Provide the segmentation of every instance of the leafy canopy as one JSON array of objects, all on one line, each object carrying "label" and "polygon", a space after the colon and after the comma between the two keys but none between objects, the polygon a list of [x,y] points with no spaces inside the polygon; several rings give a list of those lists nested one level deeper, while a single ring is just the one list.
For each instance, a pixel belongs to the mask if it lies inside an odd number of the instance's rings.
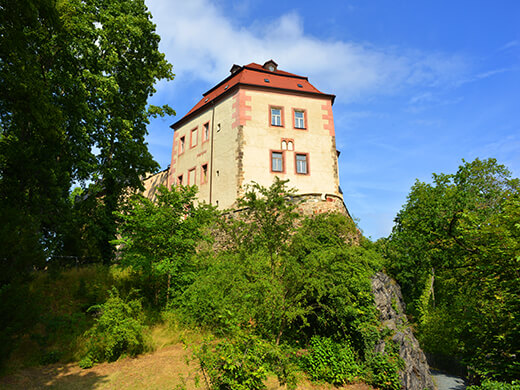
[{"label": "leafy canopy", "polygon": [[95,182],[89,195],[100,200],[94,206],[99,211],[83,216],[82,224],[97,225],[97,233],[90,236],[106,261],[110,260],[111,248],[108,241],[114,237],[116,227],[112,215],[125,188],[140,186],[140,176],[157,168],[144,140],[149,114],[173,114],[169,107],[148,107],[148,98],[155,92],[154,85],[160,79],[173,79],[171,68],[158,48],[159,38],[143,0],[96,0],[92,1],[70,0],[6,0],[0,8],[0,79],[2,86],[0,93],[0,219],[4,222],[0,228],[0,261],[2,278],[6,281],[18,274],[26,272],[50,257],[62,255],[64,238],[69,230],[66,221],[70,219],[69,190],[72,182]]},{"label": "leafy canopy", "polygon": [[119,246],[119,253],[120,263],[124,266],[139,272],[149,280],[149,285],[155,296],[161,291],[166,294],[166,299],[169,300],[170,292],[179,292],[192,281],[195,270],[191,260],[200,241],[207,238],[204,233],[204,227],[213,218],[213,208],[203,205],[195,206],[196,187],[174,187],[170,190],[161,185],[155,203],[139,194],[134,195],[128,198],[122,210],[118,215],[120,219],[118,230],[120,238],[113,242]]},{"label": "leafy canopy", "polygon": [[396,224],[387,244],[389,261],[388,266],[403,288],[404,295],[421,325],[420,334],[425,348],[432,352],[460,355],[482,375],[510,379],[520,376],[520,366],[516,358],[520,350],[520,298],[518,293],[520,289],[520,203],[519,180],[511,177],[511,173],[494,159],[476,160],[472,162],[463,162],[456,174],[434,174],[432,184],[417,182],[412,188],[407,202],[395,219]]}]

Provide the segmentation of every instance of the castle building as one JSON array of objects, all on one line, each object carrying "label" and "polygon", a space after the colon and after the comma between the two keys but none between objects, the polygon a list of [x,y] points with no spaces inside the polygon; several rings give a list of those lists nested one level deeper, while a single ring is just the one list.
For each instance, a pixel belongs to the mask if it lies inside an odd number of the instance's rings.
[{"label": "castle building", "polygon": [[199,188],[198,200],[215,205],[220,209],[233,208],[237,198],[243,194],[245,185],[254,181],[266,187],[270,186],[276,176],[282,179],[289,179],[288,186],[296,188],[299,194],[316,203],[335,203],[346,211],[339,185],[338,168],[334,123],[332,109],[335,96],[321,92],[309,82],[308,78],[279,70],[275,62],[271,60],[262,65],[254,63],[243,66],[233,65],[229,76],[203,94],[203,98],[185,115],[171,126],[174,131],[171,165],[166,178],[168,185],[195,185]]}]

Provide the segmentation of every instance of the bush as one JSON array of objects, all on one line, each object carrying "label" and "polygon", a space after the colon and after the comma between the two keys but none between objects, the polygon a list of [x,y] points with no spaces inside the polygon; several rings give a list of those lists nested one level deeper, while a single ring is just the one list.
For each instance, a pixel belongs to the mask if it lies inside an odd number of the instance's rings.
[{"label": "bush", "polygon": [[479,386],[470,386],[466,389],[469,390],[520,390],[520,382],[518,381],[514,381],[510,383],[500,382],[490,380],[486,380]]},{"label": "bush", "polygon": [[262,340],[254,336],[250,335],[243,338],[232,340],[224,340],[214,344],[210,342],[205,342],[196,354],[205,378],[212,389],[223,389],[244,390],[265,389],[266,387],[263,382],[267,377],[266,361],[265,357],[266,353],[266,343]]},{"label": "bush", "polygon": [[401,386],[399,378],[399,371],[402,365],[402,361],[397,354],[389,353],[390,354],[375,353],[367,362],[368,374],[366,378],[371,385],[383,390],[397,390],[401,389]]},{"label": "bush", "polygon": [[121,298],[117,289],[113,288],[109,293],[109,298],[105,303],[91,307],[88,311],[98,311],[98,315],[92,328],[84,334],[88,338],[87,347],[87,352],[79,365],[85,368],[91,366],[96,362],[105,361],[116,361],[121,355],[126,354],[133,356],[143,352],[144,346],[143,329],[144,331],[142,306],[139,300],[130,300],[126,301]]},{"label": "bush", "polygon": [[356,355],[348,340],[341,343],[334,342],[330,338],[315,336],[311,339],[309,354],[302,356],[302,368],[308,373],[312,380],[322,380],[335,385],[341,385],[355,381],[360,373],[360,367],[356,361]]}]

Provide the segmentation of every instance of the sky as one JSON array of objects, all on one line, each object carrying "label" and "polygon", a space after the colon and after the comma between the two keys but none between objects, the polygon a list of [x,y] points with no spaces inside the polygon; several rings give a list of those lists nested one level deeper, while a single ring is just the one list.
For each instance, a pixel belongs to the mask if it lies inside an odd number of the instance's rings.
[{"label": "sky", "polygon": [[270,59],[276,60],[279,69],[305,76],[322,92],[336,95],[333,111],[335,122],[337,149],[341,151],[339,162],[340,183],[348,209],[365,235],[375,240],[390,235],[395,216],[406,202],[407,196],[416,180],[431,182],[432,173],[455,173],[464,160],[495,158],[510,169],[514,177],[520,177],[520,1],[512,0],[435,0],[413,1],[391,0],[296,1],[244,0],[145,0],[161,38],[160,49],[174,68],[175,79],[169,82],[161,81],[149,103],[158,105],[169,104],[178,116],[156,119],[151,122],[147,139],[151,152],[163,169],[170,163],[173,132],[168,126],[189,112],[207,90],[228,76],[232,64],[263,63]]}]

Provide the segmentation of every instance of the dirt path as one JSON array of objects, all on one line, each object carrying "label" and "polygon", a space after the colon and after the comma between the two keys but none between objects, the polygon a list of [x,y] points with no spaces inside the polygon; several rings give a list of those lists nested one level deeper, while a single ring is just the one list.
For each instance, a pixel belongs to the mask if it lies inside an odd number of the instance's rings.
[{"label": "dirt path", "polygon": [[[58,364],[21,370],[14,374],[0,378],[0,388],[5,390],[32,389],[80,390],[135,389],[155,389],[159,390],[168,389],[184,389],[189,390],[206,389],[203,379],[199,371],[196,362],[187,362],[190,356],[189,352],[185,350],[180,343],[134,359],[128,358],[112,363],[106,363],[98,365],[90,369],[80,369],[77,364],[62,365]],[[303,380],[297,389],[304,390],[326,390],[339,389],[332,386],[324,385],[315,385]],[[355,390],[371,390],[370,386],[361,384],[343,387],[342,389]],[[279,388],[277,382],[274,378],[270,378],[267,383],[268,389],[273,390]]]},{"label": "dirt path", "polygon": [[186,363],[186,359],[189,355],[181,345],[174,345],[135,359],[128,358],[112,363],[105,363],[97,365],[90,369],[80,369],[77,364],[61,365],[57,364],[41,367],[26,369],[0,380],[0,388],[5,389],[96,389],[170,389],[183,384],[182,379],[186,380],[187,388],[194,388],[194,381],[196,369],[196,365],[192,363],[191,367]]}]

